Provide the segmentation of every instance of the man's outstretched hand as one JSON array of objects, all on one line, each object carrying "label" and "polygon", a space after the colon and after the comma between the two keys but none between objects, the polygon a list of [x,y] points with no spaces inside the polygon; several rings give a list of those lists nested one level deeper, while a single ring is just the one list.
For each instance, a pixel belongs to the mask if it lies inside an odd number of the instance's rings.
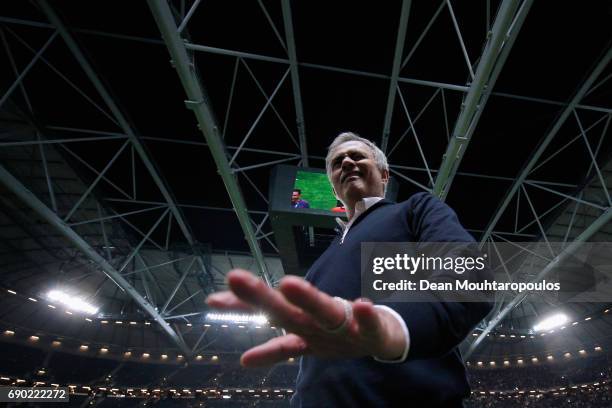
[{"label": "man's outstretched hand", "polygon": [[263,312],[271,322],[284,328],[288,334],[271,339],[265,343],[247,350],[241,357],[242,366],[253,367],[271,365],[289,358],[307,354],[327,358],[352,358],[371,356],[390,360],[399,358],[404,350],[406,339],[401,326],[397,319],[386,310],[374,307],[370,301],[361,299],[350,303],[354,315],[343,333],[332,334],[325,330],[339,327],[345,321],[345,309],[342,302],[320,291],[304,279],[294,276],[287,276],[282,279],[278,289],[270,288],[260,279],[248,271],[235,269],[229,272],[227,278],[230,290],[211,294],[205,302],[213,308],[251,312]]}]

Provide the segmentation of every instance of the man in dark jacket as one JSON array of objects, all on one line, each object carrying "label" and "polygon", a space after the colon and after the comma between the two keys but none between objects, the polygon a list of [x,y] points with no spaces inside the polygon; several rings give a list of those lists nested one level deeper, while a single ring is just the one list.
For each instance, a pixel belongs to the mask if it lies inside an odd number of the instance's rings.
[{"label": "man in dark jacket", "polygon": [[326,162],[327,173],[336,195],[343,202],[347,212],[348,222],[342,225],[342,233],[312,266],[304,279],[292,276],[283,277],[278,290],[270,288],[249,272],[236,270],[228,274],[229,291],[211,295],[208,299],[209,306],[228,309],[262,310],[289,333],[244,352],[241,362],[246,366],[270,365],[294,356],[302,356],[295,394],[290,405],[298,407],[362,407],[428,406],[461,407],[463,399],[470,394],[464,366],[456,346],[490,310],[490,303],[442,302],[426,295],[421,302],[387,302],[375,305],[367,299],[361,299],[361,242],[474,242],[472,238],[459,223],[454,211],[428,193],[418,193],[405,202],[396,204],[383,199],[389,174],[386,157],[373,143],[352,133],[343,133],[336,138],[330,147]]},{"label": "man in dark jacket", "polygon": [[308,201],[302,199],[301,196],[301,189],[294,189],[292,193],[291,202],[291,206],[294,208],[310,208]]}]

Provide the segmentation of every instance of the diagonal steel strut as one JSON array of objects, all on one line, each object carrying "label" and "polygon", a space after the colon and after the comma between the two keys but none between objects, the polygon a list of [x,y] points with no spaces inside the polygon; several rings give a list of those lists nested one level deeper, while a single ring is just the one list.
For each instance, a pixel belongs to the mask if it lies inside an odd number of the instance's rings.
[{"label": "diagonal steel strut", "polygon": [[301,156],[301,165],[305,167],[309,166],[306,140],[305,127],[299,78],[298,66],[293,27],[290,0],[282,0],[282,10],[290,64],[291,78],[295,108],[296,112],[296,118]]},{"label": "diagonal steel strut", "polygon": [[403,0],[401,9],[395,49],[389,88],[386,111],[385,115],[381,145],[381,150],[386,153],[389,139],[391,124],[395,102],[395,97],[398,91],[397,86],[401,67],[401,63],[405,40],[409,15],[411,7],[411,0]]},{"label": "diagonal steel strut", "polygon": [[[534,0],[526,0],[517,13],[519,0],[504,0],[499,9],[498,15],[492,28],[476,71],[474,79],[465,97],[449,143],[433,187],[433,193],[442,200],[446,198],[452,182],[475,129],[493,88],[531,5]],[[516,14],[516,20],[512,19]]]}]

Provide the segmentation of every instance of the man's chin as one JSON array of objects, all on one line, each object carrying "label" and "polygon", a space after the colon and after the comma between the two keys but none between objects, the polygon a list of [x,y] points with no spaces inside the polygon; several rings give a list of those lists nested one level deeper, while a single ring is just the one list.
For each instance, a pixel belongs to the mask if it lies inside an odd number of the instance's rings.
[{"label": "man's chin", "polygon": [[344,197],[348,198],[352,201],[358,201],[362,199],[367,196],[367,191],[361,183],[356,183],[352,182],[354,183],[350,183],[344,191]]}]

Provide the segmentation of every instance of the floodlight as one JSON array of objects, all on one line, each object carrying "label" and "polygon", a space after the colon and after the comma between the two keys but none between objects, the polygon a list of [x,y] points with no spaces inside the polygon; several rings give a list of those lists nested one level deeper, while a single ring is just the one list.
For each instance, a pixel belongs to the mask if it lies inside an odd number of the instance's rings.
[{"label": "floodlight", "polygon": [[261,314],[257,315],[244,314],[228,313],[209,313],[206,315],[206,319],[212,321],[223,321],[236,323],[243,322],[250,322],[262,324],[267,323],[268,321],[266,316]]},{"label": "floodlight", "polygon": [[92,315],[98,312],[98,308],[78,297],[73,296],[66,293],[60,290],[52,290],[48,292],[47,297],[50,300],[60,303],[68,308],[72,310],[86,313]]},{"label": "floodlight", "polygon": [[534,326],[533,329],[536,332],[549,330],[562,325],[568,321],[568,316],[562,313],[559,313],[544,319]]}]

